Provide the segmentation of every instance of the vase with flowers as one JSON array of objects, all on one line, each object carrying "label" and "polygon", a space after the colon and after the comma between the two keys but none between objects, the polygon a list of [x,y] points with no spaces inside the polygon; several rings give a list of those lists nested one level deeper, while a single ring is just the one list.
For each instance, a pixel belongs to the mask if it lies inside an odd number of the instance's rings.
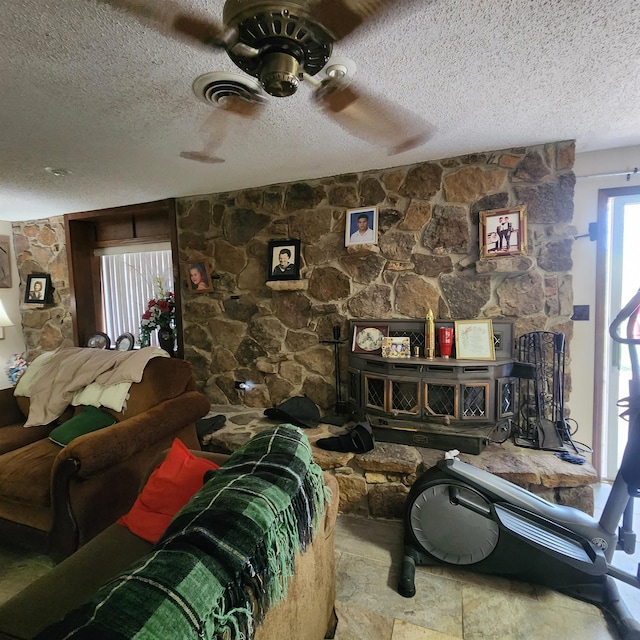
[{"label": "vase with flowers", "polygon": [[175,345],[175,300],[174,293],[165,289],[161,279],[156,277],[156,297],[148,301],[147,308],[141,317],[140,325],[139,342],[141,347],[149,346],[151,342],[151,333],[156,329],[158,333],[158,340],[161,347],[173,356]]}]

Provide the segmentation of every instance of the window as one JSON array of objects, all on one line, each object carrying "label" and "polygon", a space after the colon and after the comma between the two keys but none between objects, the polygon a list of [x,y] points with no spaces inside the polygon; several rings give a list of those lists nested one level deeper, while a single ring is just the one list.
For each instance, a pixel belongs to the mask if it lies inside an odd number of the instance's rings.
[{"label": "window", "polygon": [[[106,249],[97,249],[96,254],[100,259],[100,275],[102,296],[103,324],[105,332],[114,340],[124,332],[130,332],[138,339],[140,318],[147,306],[148,301],[158,294],[156,278],[160,278],[166,290],[174,291],[172,256],[171,248],[169,243],[146,244],[127,247],[113,247]],[[157,337],[154,333],[151,344],[157,345]]]}]

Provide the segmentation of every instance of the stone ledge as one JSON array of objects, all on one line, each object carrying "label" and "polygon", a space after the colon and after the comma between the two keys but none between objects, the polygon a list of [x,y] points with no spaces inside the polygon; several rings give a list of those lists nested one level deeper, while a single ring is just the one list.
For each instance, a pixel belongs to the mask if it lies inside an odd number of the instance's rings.
[{"label": "stone ledge", "polygon": [[266,286],[272,290],[283,291],[293,291],[306,290],[308,289],[309,281],[307,280],[284,280],[280,281],[266,281]]},{"label": "stone ledge", "polygon": [[[313,447],[313,457],[321,468],[334,474],[340,487],[340,511],[373,517],[390,518],[403,518],[404,504],[410,488],[416,478],[443,458],[444,451],[376,441],[374,449],[364,454],[327,451],[314,446],[318,439],[344,433],[345,428],[322,423],[313,429],[304,429]],[[599,481],[592,464],[576,465],[560,460],[553,452],[522,448],[508,441],[501,444],[489,444],[479,455],[459,454],[461,460],[512,482],[551,502],[575,507],[593,515],[594,503],[592,485]],[[204,448],[211,451],[233,452],[253,436],[277,423],[265,417],[262,409],[253,409],[237,405],[218,405],[212,407],[210,415],[222,414],[228,417],[225,426],[205,439]]]},{"label": "stone ledge", "polygon": [[478,260],[476,263],[476,272],[479,274],[502,273],[525,273],[531,271],[536,265],[536,261],[532,258],[522,255],[515,256],[497,256]]}]

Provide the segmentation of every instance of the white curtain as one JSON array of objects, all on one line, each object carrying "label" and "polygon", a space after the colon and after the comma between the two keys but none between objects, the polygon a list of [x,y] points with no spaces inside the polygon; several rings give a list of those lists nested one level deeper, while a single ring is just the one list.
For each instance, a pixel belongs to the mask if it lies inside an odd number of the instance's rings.
[{"label": "white curtain", "polygon": [[[100,267],[104,314],[104,325],[113,345],[121,334],[127,332],[132,333],[137,341],[139,334],[140,317],[146,309],[149,300],[159,295],[157,281],[158,277],[166,291],[174,291],[172,257],[171,250],[154,248],[147,250],[139,246],[133,251],[124,248],[112,249],[100,253]],[[152,334],[152,344],[157,344],[157,336]]]}]

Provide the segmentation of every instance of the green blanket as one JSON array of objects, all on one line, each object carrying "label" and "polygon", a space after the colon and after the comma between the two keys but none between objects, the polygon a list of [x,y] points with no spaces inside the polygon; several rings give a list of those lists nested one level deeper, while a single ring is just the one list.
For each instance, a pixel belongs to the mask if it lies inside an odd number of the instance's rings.
[{"label": "green blanket", "polygon": [[293,572],[294,556],[311,541],[324,512],[326,496],[321,469],[313,462],[308,438],[294,425],[280,425],[258,434],[233,454],[224,466],[206,474],[204,486],[176,516],[161,539],[148,555],[100,589],[91,600],[39,635],[38,639],[145,640],[174,640],[231,638],[237,640],[253,637],[255,628],[271,605],[286,596],[287,584]]}]

